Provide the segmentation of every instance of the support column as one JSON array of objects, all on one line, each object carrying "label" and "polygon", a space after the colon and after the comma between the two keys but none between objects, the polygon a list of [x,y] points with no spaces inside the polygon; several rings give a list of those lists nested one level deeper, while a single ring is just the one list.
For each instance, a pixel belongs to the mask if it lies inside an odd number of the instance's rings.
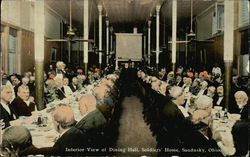
[{"label": "support column", "polygon": [[177,0],[173,0],[172,5],[172,70],[174,73],[175,76],[176,66],[176,44],[177,24]]},{"label": "support column", "polygon": [[146,37],[145,32],[144,30],[143,41],[143,47],[144,51],[142,52],[144,52],[143,57],[144,62],[146,59]]},{"label": "support column", "polygon": [[[112,52],[112,54],[114,54],[114,50],[113,50],[113,27],[112,26],[110,27],[110,52]],[[110,60],[110,64],[112,64],[113,65],[113,61],[112,60]],[[109,57],[111,57],[111,55]],[[111,59],[109,58],[109,59]]]},{"label": "support column", "polygon": [[160,51],[159,53],[160,49],[159,48],[160,35],[159,31],[160,33],[160,19],[159,14],[160,16],[160,10],[161,6],[159,5],[157,5],[156,8],[156,65],[158,70],[159,60],[159,55]]},{"label": "support column", "polygon": [[71,43],[72,42],[68,41],[68,62],[70,65],[71,61]]},{"label": "support column", "polygon": [[231,85],[231,78],[233,59],[234,41],[234,2],[235,4],[234,0],[229,0],[231,1],[225,1],[224,4],[225,9],[224,10],[224,56],[225,74],[225,83],[224,87],[225,95],[224,93],[225,99],[225,105],[227,110],[228,110],[230,97]]},{"label": "support column", "polygon": [[151,30],[150,26],[151,24],[151,20],[149,20],[148,23],[148,64],[150,67],[150,61],[151,47]]},{"label": "support column", "polygon": [[110,21],[106,20],[106,63],[108,66],[109,62],[109,22]]},{"label": "support column", "polygon": [[[82,38],[87,39],[89,38],[89,18],[88,20],[89,16],[89,0],[84,0],[84,10],[83,14],[84,14],[83,18],[85,19],[83,19],[84,25],[83,31],[84,37]],[[84,42],[83,45],[84,61],[83,59],[84,65],[84,70],[86,76],[88,73],[88,42]]]},{"label": "support column", "polygon": [[102,9],[103,9],[102,5],[98,5],[99,17],[99,67],[101,70],[102,62]]},{"label": "support column", "polygon": [[44,109],[44,100],[43,102],[44,94],[44,45],[45,23],[45,17],[44,4],[44,0],[38,0],[40,1],[35,1],[34,13],[35,15],[34,21],[34,25],[35,51],[35,90],[36,96],[35,100],[37,105],[37,109],[40,110]]}]

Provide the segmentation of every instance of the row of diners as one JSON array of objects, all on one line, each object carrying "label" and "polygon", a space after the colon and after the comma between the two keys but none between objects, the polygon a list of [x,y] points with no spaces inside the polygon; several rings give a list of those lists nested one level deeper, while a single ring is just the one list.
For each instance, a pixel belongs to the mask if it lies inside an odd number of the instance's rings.
[{"label": "row of diners", "polygon": [[169,156],[173,155],[186,156],[245,156],[249,153],[248,144],[249,139],[248,135],[249,117],[249,102],[247,93],[249,90],[248,82],[244,82],[241,78],[236,78],[233,84],[230,99],[230,106],[225,106],[225,102],[223,96],[223,79],[221,71],[213,69],[213,72],[203,71],[197,75],[193,75],[199,72],[188,69],[178,68],[177,73],[169,72],[170,73],[158,72],[149,67],[144,67],[137,71],[139,91],[139,95],[144,105],[144,118],[151,130],[157,141],[157,148],[162,150],[158,156]]},{"label": "row of diners", "polygon": [[101,148],[114,147],[118,133],[117,134],[118,123],[119,105],[121,100],[119,75],[119,71],[115,71],[111,68],[107,68],[102,71],[95,67],[91,67],[88,76],[83,75],[83,70],[71,71],[70,69],[66,68],[64,62],[58,62],[56,69],[51,69],[45,73],[45,84],[44,89],[45,93],[44,104],[45,108],[39,111],[34,99],[35,95],[34,89],[35,83],[34,84],[35,77],[31,72],[27,72],[22,76],[15,74],[10,75],[2,74],[1,99],[1,156],[6,156],[11,155],[15,156],[38,155],[52,156],[57,155],[61,156],[92,155],[105,155],[109,154],[108,149],[101,152]]}]

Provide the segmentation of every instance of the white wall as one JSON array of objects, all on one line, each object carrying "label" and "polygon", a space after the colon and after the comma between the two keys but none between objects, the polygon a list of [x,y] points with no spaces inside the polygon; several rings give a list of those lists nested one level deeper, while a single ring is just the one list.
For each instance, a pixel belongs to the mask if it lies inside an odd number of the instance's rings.
[{"label": "white wall", "polygon": [[1,4],[1,21],[3,21],[10,24],[17,26],[20,26],[20,7],[21,1],[13,1],[3,0]]},{"label": "white wall", "polygon": [[[34,2],[27,1],[23,0],[10,0],[12,1],[7,0],[3,0],[1,6],[1,21],[30,31],[33,32],[34,30]],[[60,16],[59,16],[48,8],[46,6],[45,9],[45,24],[46,22],[45,31],[45,36],[49,38],[60,38],[60,21],[62,20]]]}]

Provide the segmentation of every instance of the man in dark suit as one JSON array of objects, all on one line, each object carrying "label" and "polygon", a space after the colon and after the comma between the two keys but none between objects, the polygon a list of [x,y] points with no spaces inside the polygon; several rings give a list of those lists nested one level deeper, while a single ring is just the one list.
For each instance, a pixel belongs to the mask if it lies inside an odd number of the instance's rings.
[{"label": "man in dark suit", "polygon": [[56,78],[55,79],[55,83],[57,87],[56,94],[57,94],[57,98],[61,100],[65,98],[66,98],[65,91],[64,92],[63,82],[62,78],[58,78],[60,77]]},{"label": "man in dark suit", "polygon": [[101,147],[104,145],[102,145],[105,141],[101,140],[105,137],[103,135],[104,133],[107,122],[107,121],[102,113],[96,107],[96,98],[91,94],[87,94],[80,99],[79,104],[79,109],[83,117],[76,125],[75,127],[81,130],[87,134],[89,138],[88,141],[89,145],[95,147]]},{"label": "man in dark suit", "polygon": [[73,93],[74,92],[78,89],[78,81],[77,77],[73,77],[72,80],[72,81],[69,86]]},{"label": "man in dark suit", "polygon": [[248,107],[249,109],[248,97],[246,93],[247,92],[241,91],[237,91],[234,96],[238,107],[238,113],[242,114],[241,115],[241,119],[247,120],[249,116],[248,111],[249,113]]},{"label": "man in dark suit", "polygon": [[14,120],[18,118],[18,116],[15,112],[13,108],[9,104],[12,98],[12,91],[11,87],[7,85],[3,85],[2,87],[1,85],[1,104],[0,115],[0,119],[3,119],[4,124],[5,122],[5,127],[11,126],[10,125],[10,121]]},{"label": "man in dark suit", "polygon": [[55,151],[55,154],[60,155],[71,155],[84,154],[84,152],[82,151],[78,151],[66,150],[69,149],[85,148],[86,138],[85,134],[80,130],[75,127],[76,121],[75,122],[73,111],[70,106],[65,105],[60,103],[52,113],[53,121],[53,123],[57,132],[59,133],[59,137],[55,143],[53,147]]},{"label": "man in dark suit", "polygon": [[17,92],[18,97],[17,97],[12,101],[11,105],[14,109],[18,116],[31,116],[31,112],[35,110],[35,104],[33,98],[34,97],[30,98],[30,92],[29,87],[25,85],[21,85],[18,89],[18,94]]},{"label": "man in dark suit", "polygon": [[17,98],[18,87],[22,85],[22,81],[21,83],[20,79],[21,81],[20,76],[17,76],[16,79],[15,77],[13,81],[15,82],[13,82],[15,95]]},{"label": "man in dark suit", "polygon": [[224,110],[225,106],[224,91],[223,85],[219,85],[217,88],[217,93],[215,97],[213,102],[213,106],[221,106]]},{"label": "man in dark suit", "polygon": [[169,99],[167,103],[163,106],[161,113],[161,118],[162,126],[165,131],[165,134],[161,140],[160,146],[161,144],[165,147],[172,148],[177,148],[181,146],[182,142],[183,130],[186,130],[188,126],[189,128],[190,123],[189,119],[184,117],[184,115],[180,109],[179,110],[178,105],[183,105],[185,102],[185,94],[184,90],[180,87],[176,86],[173,86],[169,91],[171,99]]}]

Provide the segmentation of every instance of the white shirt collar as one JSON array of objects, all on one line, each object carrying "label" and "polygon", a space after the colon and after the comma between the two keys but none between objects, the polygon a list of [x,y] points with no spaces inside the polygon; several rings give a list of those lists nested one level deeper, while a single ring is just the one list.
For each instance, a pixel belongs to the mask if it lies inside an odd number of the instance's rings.
[{"label": "white shirt collar", "polygon": [[30,104],[30,102],[29,101],[25,101],[24,99],[24,101],[27,105],[28,107]]},{"label": "white shirt collar", "polygon": [[189,117],[189,115],[187,111],[183,106],[179,105],[176,106],[180,109],[180,110],[184,116],[185,117]]}]

